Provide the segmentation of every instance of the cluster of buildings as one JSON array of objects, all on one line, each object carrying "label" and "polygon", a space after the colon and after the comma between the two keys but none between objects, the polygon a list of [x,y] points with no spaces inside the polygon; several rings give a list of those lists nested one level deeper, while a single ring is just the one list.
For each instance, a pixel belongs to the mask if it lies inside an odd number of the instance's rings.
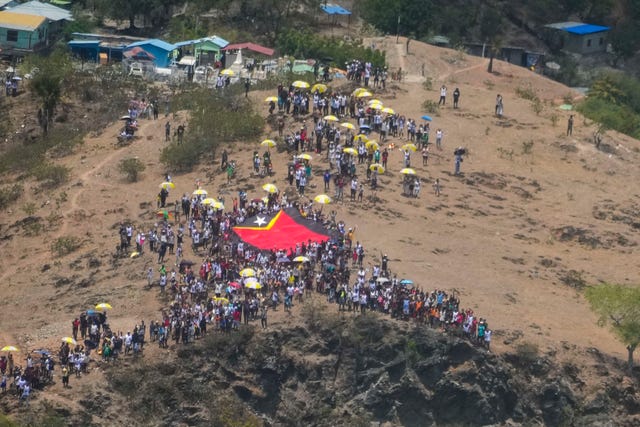
[{"label": "cluster of buildings", "polygon": [[[190,80],[203,78],[208,79],[216,70],[230,68],[240,77],[260,78],[283,65],[273,58],[274,50],[254,43],[241,43],[231,44],[219,36],[212,36],[172,43],[158,39],[146,39],[117,35],[73,33],[74,39],[68,42],[68,47],[75,57],[83,61],[103,64],[122,63],[126,72],[135,75],[169,76],[179,74]],[[23,56],[29,53],[44,52],[59,39],[65,23],[73,20],[72,14],[66,9],[36,0],[19,3],[15,0],[0,0],[0,56],[7,57]],[[582,55],[607,51],[609,27],[573,22],[563,22],[546,25],[542,30],[542,36],[553,50],[561,50]],[[545,54],[516,47],[502,47],[498,55],[499,59],[531,68],[543,63]],[[329,3],[320,8],[330,16],[350,15],[350,11]],[[470,54],[486,56],[488,45],[469,43],[464,46]],[[449,45],[446,37],[438,36],[429,42],[443,46]]]},{"label": "cluster of buildings", "polygon": [[[265,73],[275,66],[275,62],[270,59],[274,54],[274,50],[254,43],[242,43],[232,44],[216,35],[173,43],[158,39],[146,39],[117,35],[73,33],[73,39],[66,44],[74,56],[83,61],[104,64],[122,63],[126,71],[138,75],[154,74],[159,75],[170,75],[177,70],[189,79],[203,75],[208,76],[214,69],[231,68],[239,75],[243,74],[252,77],[261,72]],[[71,12],[63,8],[36,0],[20,3],[15,0],[0,0],[0,56],[13,58],[24,56],[31,53],[44,53],[60,39],[64,24],[74,20]],[[249,55],[243,59],[242,52]]]}]

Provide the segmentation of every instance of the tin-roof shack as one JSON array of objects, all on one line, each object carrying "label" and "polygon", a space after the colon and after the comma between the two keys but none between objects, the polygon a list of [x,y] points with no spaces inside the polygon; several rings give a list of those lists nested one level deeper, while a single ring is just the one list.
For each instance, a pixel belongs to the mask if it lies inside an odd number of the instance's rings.
[{"label": "tin-roof shack", "polygon": [[581,54],[587,54],[605,52],[607,48],[607,36],[610,28],[605,26],[596,25],[577,22],[562,22],[550,24],[545,26],[545,37],[552,48],[569,52]]}]

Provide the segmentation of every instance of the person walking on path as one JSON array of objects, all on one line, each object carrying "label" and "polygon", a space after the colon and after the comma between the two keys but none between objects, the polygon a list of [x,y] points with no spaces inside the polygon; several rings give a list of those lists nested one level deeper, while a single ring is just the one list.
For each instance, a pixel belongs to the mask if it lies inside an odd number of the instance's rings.
[{"label": "person walking on path", "polygon": [[436,133],[436,145],[437,149],[442,150],[442,145],[443,131],[440,129],[438,129]]},{"label": "person walking on path", "polygon": [[445,85],[443,84],[440,89],[440,96],[438,104],[438,106],[442,105],[444,106],[446,102],[446,97],[447,89]]},{"label": "person walking on path", "polygon": [[434,193],[436,196],[440,196],[441,192],[441,188],[439,178],[436,178],[436,179],[433,185]]},{"label": "person walking on path", "polygon": [[574,119],[574,115],[570,115],[567,125],[567,136],[571,136],[572,134]]},{"label": "person walking on path", "polygon": [[169,121],[167,121],[165,125],[165,142],[169,142],[171,139],[171,125]]},{"label": "person walking on path", "polygon": [[460,92],[459,88],[456,87],[453,93],[453,107],[454,109],[458,109],[459,105]]}]

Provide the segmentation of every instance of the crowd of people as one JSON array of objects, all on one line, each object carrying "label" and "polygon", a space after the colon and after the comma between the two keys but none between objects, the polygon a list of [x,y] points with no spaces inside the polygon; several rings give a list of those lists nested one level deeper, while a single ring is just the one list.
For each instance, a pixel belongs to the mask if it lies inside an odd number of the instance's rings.
[{"label": "crowd of people", "polygon": [[[324,90],[309,91],[291,86],[280,85],[277,92],[278,132],[285,140],[293,161],[288,164],[287,181],[298,193],[296,200],[289,200],[285,192],[269,192],[266,197],[251,199],[241,190],[228,207],[220,195],[213,204],[197,182],[193,195],[185,194],[173,203],[173,212],[169,211],[169,188],[163,186],[158,197],[158,208],[166,208],[152,227],[136,229],[133,224],[121,223],[118,250],[123,257],[133,253],[140,258],[150,252],[158,267],[145,267],[145,277],[149,288],[158,288],[170,301],[156,319],[150,319],[148,327],[143,320],[126,332],[112,330],[105,311],[87,310],[71,321],[73,343],[62,342],[56,358],[48,351],[42,350],[36,363],[28,356],[25,369],[15,365],[12,354],[0,358],[3,392],[9,384],[27,402],[32,388],[51,380],[55,364],[59,363],[63,387],[70,387],[70,378],[87,374],[89,363],[98,359],[106,363],[124,357],[138,357],[151,342],[164,350],[174,345],[187,345],[210,333],[228,333],[259,320],[261,329],[269,328],[268,313],[282,309],[290,316],[294,306],[304,301],[312,293],[320,294],[341,313],[365,315],[369,312],[384,313],[396,319],[457,331],[489,349],[492,334],[486,321],[461,305],[458,297],[441,289],[426,292],[407,279],[400,279],[390,271],[388,255],[371,256],[356,235],[356,229],[336,220],[335,210],[328,214],[306,197],[305,188],[312,178],[310,158],[299,156],[300,152],[324,153],[328,167],[322,175],[325,193],[334,188],[334,198],[342,201],[345,187],[350,188],[350,201],[362,203],[365,183],[372,190],[377,189],[379,173],[383,173],[396,146],[389,138],[402,138],[422,151],[423,165],[427,165],[430,152],[430,123],[421,123],[372,103],[367,96]],[[235,238],[231,228],[258,214],[271,214],[285,208],[296,208],[305,219],[323,224],[332,236],[323,242],[300,242],[293,247],[260,251]],[[348,78],[368,86],[373,76],[373,88],[384,88],[388,72],[365,62],[355,61],[347,65]],[[131,104],[125,128],[134,126],[141,115],[157,118],[157,103]],[[257,176],[271,175],[274,167],[269,150],[261,156],[255,151],[252,163]],[[421,180],[411,175],[404,179],[403,192],[414,197],[419,197]],[[284,137],[284,116],[290,114],[301,123],[300,129]],[[188,238],[192,255],[202,258],[198,264],[185,259],[185,245]],[[404,168],[410,168],[412,149],[402,148]],[[442,149],[443,131],[436,130],[436,149]],[[231,166],[225,151],[221,166],[225,170]],[[336,122],[354,119],[358,125],[347,126]],[[440,184],[437,178],[433,187],[436,195],[440,195]],[[272,101],[269,113],[274,113],[275,105]],[[307,125],[306,116],[314,123]],[[464,153],[455,153],[461,159]]]}]

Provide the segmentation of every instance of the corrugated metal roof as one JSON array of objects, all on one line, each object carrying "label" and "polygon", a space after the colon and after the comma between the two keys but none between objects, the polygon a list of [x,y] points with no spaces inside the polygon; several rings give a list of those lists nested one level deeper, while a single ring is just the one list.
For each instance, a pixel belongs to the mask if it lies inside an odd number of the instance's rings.
[{"label": "corrugated metal roof", "polygon": [[219,37],[214,35],[215,36],[211,36],[199,39],[188,40],[175,43],[176,48],[187,46],[200,44],[204,42],[208,41],[222,48],[223,48],[229,44],[229,42]]},{"label": "corrugated metal roof", "polygon": [[169,52],[173,51],[177,47],[173,44],[171,44],[159,39],[148,39],[150,40],[145,40],[137,42],[132,43],[126,46],[127,50],[128,49],[139,46],[144,46],[151,45],[153,46]]},{"label": "corrugated metal roof", "polygon": [[9,11],[0,11],[0,26],[4,28],[19,30],[24,30],[31,31],[37,29],[46,19],[46,17],[26,14],[16,13]]},{"label": "corrugated metal roof", "polygon": [[98,40],[72,40],[67,43],[70,46],[88,46],[97,47],[102,43]]},{"label": "corrugated metal roof", "polygon": [[595,33],[602,32],[610,30],[610,27],[582,23],[580,22],[569,21],[567,22],[562,22],[549,24],[544,27],[551,28],[561,30],[574,34],[582,35]]},{"label": "corrugated metal roof", "polygon": [[351,15],[350,11],[338,5],[328,3],[320,6],[322,10],[326,13],[330,15]]},{"label": "corrugated metal roof", "polygon": [[63,20],[72,21],[73,19],[71,13],[67,10],[55,6],[47,3],[42,3],[36,0],[32,0],[32,1],[14,6],[9,9],[12,12],[46,17],[48,19],[52,21],[58,21]]},{"label": "corrugated metal roof", "polygon": [[571,27],[566,29],[567,32],[574,34],[583,35],[596,33],[608,31],[610,27],[588,24],[584,24],[577,26]]},{"label": "corrugated metal roof", "polygon": [[246,49],[269,56],[271,56],[274,54],[274,50],[263,46],[248,42],[247,43],[243,43],[231,44],[227,45],[223,50],[227,51],[229,50]]}]

